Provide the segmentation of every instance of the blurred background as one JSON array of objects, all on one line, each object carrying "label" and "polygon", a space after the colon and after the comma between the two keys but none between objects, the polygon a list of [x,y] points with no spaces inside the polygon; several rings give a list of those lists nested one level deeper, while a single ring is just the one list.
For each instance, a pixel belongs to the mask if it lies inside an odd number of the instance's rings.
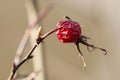
[{"label": "blurred background", "polygon": [[[53,29],[58,21],[63,19],[64,16],[68,16],[74,20],[78,21],[81,24],[82,28],[82,34],[90,37],[91,38],[90,43],[92,43],[96,45],[97,46],[104,48],[108,51],[108,55],[104,56],[104,52],[97,50],[90,52],[87,51],[86,46],[82,45],[80,45],[81,49],[84,54],[86,63],[87,63],[87,69],[85,72],[83,69],[83,65],[82,61],[78,56],[78,52],[75,48],[74,44],[71,43],[67,44],[62,43],[58,41],[55,34],[50,35],[49,37],[45,39],[44,44],[45,48],[44,57],[44,62],[45,74],[46,80],[120,80],[120,62],[119,64],[120,59],[120,55],[119,51],[120,45],[120,21],[120,1],[116,0],[38,0],[39,7],[38,5],[39,10],[43,9],[44,7],[50,3],[54,3],[54,7],[44,19],[41,23],[43,27],[43,33],[45,33],[50,30]],[[6,80],[9,75],[11,68],[12,63],[17,49],[21,39],[28,24],[28,22],[26,10],[25,5],[25,0],[0,0],[0,37],[1,35],[0,42],[0,80]],[[32,64],[31,60],[26,63],[20,68],[21,71],[30,72],[31,72],[33,67]],[[24,53],[25,54],[28,52],[31,47],[29,42],[28,41],[27,47]]]}]

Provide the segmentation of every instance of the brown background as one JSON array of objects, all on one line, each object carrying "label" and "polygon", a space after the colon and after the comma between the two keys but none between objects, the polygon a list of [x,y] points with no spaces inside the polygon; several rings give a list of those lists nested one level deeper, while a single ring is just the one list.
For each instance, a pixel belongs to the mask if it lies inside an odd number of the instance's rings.
[{"label": "brown background", "polygon": [[[73,19],[79,21],[82,26],[82,33],[92,38],[93,41],[89,41],[91,42],[98,46],[100,46],[107,49],[108,51],[108,55],[104,56],[102,52],[98,50],[95,51],[90,53],[86,50],[86,47],[81,45],[82,52],[85,54],[85,58],[87,63],[87,71],[83,71],[82,69],[83,65],[81,59],[79,59],[77,50],[75,49],[73,44],[64,44],[58,41],[55,34],[52,35],[45,40],[45,60],[46,76],[48,80],[120,80],[120,68],[119,70],[120,65],[119,60],[120,62],[120,55],[119,51],[120,45],[120,34],[119,29],[120,31],[120,8],[120,1],[114,0],[83,0],[85,1],[79,0],[42,0],[38,2],[40,5],[40,9],[47,5],[48,3],[53,2],[55,5],[55,7],[43,21],[42,24],[44,32],[46,32],[55,27],[57,21],[61,20],[64,16],[68,15],[69,16]],[[12,62],[14,58],[15,54],[16,51],[22,36],[27,25],[27,16],[25,6],[25,1],[23,0],[0,0],[0,53],[0,80],[6,80],[9,74]],[[32,65],[30,60],[28,63],[24,64],[21,68],[21,70],[28,72],[32,71]],[[30,47],[29,43],[28,46],[25,52],[26,53],[27,53]]]}]

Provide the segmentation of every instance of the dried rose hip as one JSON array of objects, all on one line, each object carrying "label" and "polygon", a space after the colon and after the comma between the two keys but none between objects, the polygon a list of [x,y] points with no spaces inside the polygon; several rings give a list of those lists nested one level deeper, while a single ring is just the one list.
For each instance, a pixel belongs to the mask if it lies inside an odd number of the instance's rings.
[{"label": "dried rose hip", "polygon": [[79,51],[79,56],[80,54],[82,61],[83,59],[84,66],[84,70],[86,68],[86,64],[84,59],[84,55],[82,53],[80,49],[79,44],[80,43],[87,46],[88,51],[92,51],[88,48],[90,47],[94,49],[93,50],[97,49],[101,50],[105,52],[105,56],[107,53],[107,51],[105,49],[97,47],[93,45],[88,43],[87,40],[90,39],[90,38],[83,35],[81,35],[81,28],[78,22],[71,20],[68,16],[64,17],[68,19],[67,20],[63,20],[58,22],[56,26],[56,30],[55,28],[57,37],[61,42],[66,43],[74,42],[74,44],[75,44],[78,51]]},{"label": "dried rose hip", "polygon": [[[57,33],[57,38],[62,42],[67,43],[72,42],[76,42],[80,36],[81,34],[81,28],[78,22],[70,20],[63,20],[59,22],[58,22],[56,26],[58,28],[60,28],[60,29],[57,30],[56,35]],[[61,28],[59,27],[63,27]]]}]

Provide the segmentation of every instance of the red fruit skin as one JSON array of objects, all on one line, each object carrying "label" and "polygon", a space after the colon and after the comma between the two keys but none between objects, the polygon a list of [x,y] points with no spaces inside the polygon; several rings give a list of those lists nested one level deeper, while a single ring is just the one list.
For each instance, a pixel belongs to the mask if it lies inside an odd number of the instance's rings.
[{"label": "red fruit skin", "polygon": [[[56,33],[57,37],[61,42],[66,43],[76,42],[80,36],[81,34],[81,28],[78,22],[77,22],[70,20],[63,20],[65,21],[61,21],[57,23],[56,27],[61,29],[58,29]],[[60,28],[61,27],[63,28]]]}]

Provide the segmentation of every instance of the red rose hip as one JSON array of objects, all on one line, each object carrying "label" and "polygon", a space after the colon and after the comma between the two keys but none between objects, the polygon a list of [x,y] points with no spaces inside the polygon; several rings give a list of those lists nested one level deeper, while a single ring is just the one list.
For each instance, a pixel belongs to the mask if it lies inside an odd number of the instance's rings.
[{"label": "red rose hip", "polygon": [[[81,34],[81,28],[78,22],[77,22],[70,20],[63,20],[65,21],[61,21],[57,23],[56,27],[59,28],[61,29],[58,29],[56,33],[57,34],[57,38],[62,42],[66,43],[75,42],[77,41]],[[62,28],[60,28],[60,27],[61,27]]]}]

